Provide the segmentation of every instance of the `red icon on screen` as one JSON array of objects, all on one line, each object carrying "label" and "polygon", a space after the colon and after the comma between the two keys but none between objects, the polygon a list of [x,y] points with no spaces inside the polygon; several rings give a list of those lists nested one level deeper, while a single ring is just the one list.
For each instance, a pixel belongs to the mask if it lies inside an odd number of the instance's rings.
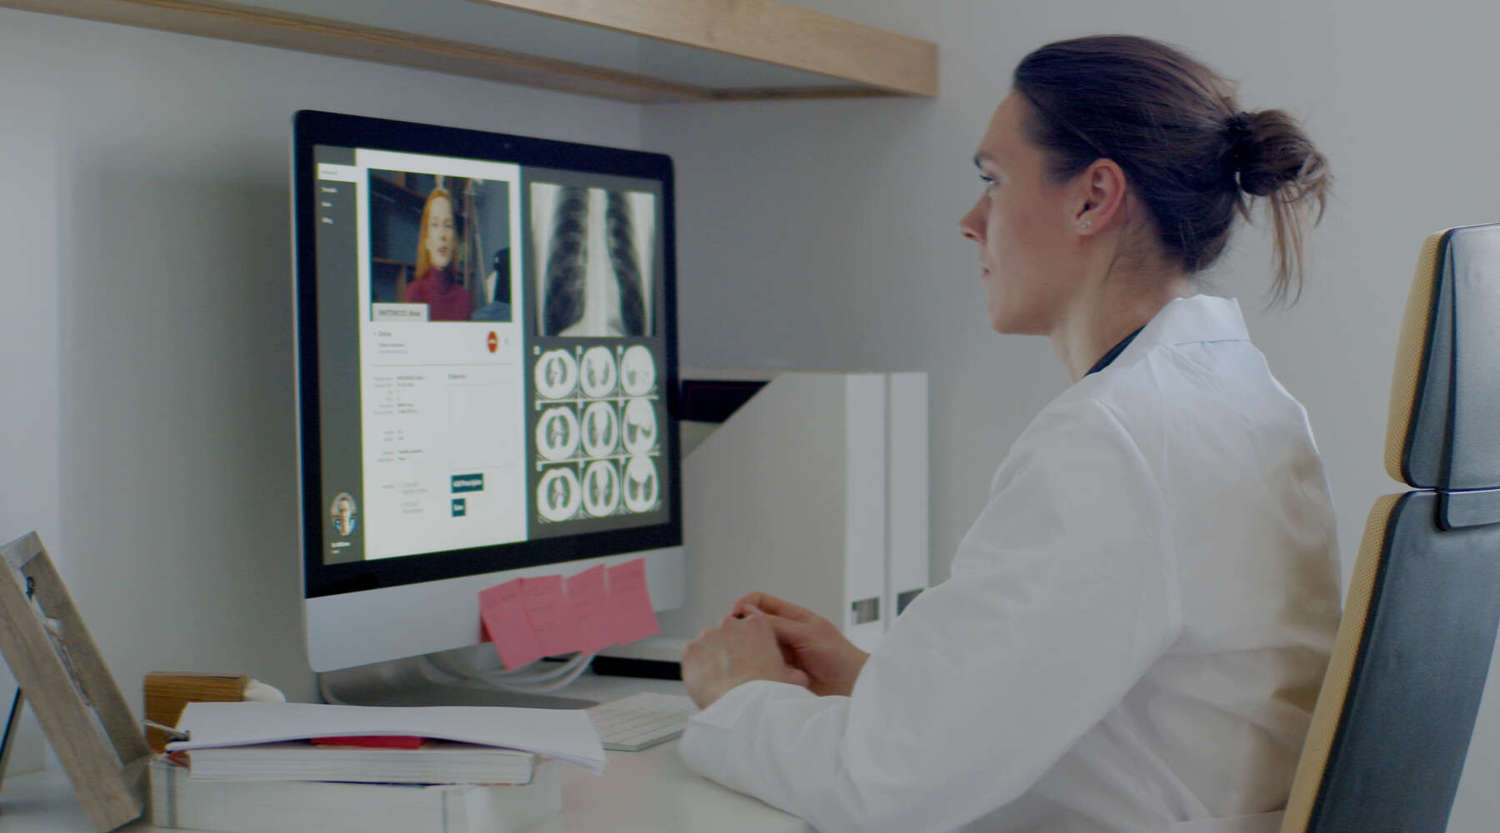
[{"label": "red icon on screen", "polygon": [[496,353],[498,346],[498,339],[497,335],[494,331],[490,331],[487,338],[487,346],[490,353]]}]

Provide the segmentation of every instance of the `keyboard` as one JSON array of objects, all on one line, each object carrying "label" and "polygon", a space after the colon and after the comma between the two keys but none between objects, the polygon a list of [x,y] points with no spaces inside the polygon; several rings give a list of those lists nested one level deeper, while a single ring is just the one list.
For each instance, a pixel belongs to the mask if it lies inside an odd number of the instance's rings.
[{"label": "keyboard", "polygon": [[675,738],[682,734],[689,719],[698,710],[689,696],[642,692],[586,709],[595,725],[605,749],[617,751],[638,751]]}]

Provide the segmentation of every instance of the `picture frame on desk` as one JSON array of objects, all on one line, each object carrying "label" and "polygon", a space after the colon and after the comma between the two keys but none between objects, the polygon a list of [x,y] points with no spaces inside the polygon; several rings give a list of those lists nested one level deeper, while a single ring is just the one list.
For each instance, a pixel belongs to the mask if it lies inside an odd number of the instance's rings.
[{"label": "picture frame on desk", "polygon": [[86,815],[99,833],[115,829],[141,816],[147,807],[150,749],[38,535],[33,531],[0,547],[6,566],[0,570],[0,650],[18,684],[6,737],[6,749],[0,752],[0,778],[23,702],[28,701],[71,781]]}]

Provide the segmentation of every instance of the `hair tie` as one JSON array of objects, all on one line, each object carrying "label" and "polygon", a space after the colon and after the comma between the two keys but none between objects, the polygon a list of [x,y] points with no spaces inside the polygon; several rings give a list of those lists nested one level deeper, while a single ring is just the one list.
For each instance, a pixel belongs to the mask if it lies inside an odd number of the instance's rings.
[{"label": "hair tie", "polygon": [[1225,129],[1231,141],[1236,144],[1244,143],[1252,137],[1252,127],[1251,116],[1243,110],[1229,117],[1225,123]]},{"label": "hair tie", "polygon": [[1248,158],[1253,135],[1250,115],[1242,110],[1225,119],[1224,131],[1230,147],[1226,157],[1227,173],[1235,180]]}]

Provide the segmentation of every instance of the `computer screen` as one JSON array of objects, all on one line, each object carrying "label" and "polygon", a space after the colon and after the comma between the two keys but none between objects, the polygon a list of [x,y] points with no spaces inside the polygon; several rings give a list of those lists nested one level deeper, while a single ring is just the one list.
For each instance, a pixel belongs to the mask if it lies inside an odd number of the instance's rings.
[{"label": "computer screen", "polygon": [[294,204],[302,542],[310,660],[320,670],[457,647],[478,638],[477,589],[528,569],[565,573],[564,564],[626,553],[665,551],[682,543],[677,429],[672,167],[665,155],[302,110],[294,118]]}]

